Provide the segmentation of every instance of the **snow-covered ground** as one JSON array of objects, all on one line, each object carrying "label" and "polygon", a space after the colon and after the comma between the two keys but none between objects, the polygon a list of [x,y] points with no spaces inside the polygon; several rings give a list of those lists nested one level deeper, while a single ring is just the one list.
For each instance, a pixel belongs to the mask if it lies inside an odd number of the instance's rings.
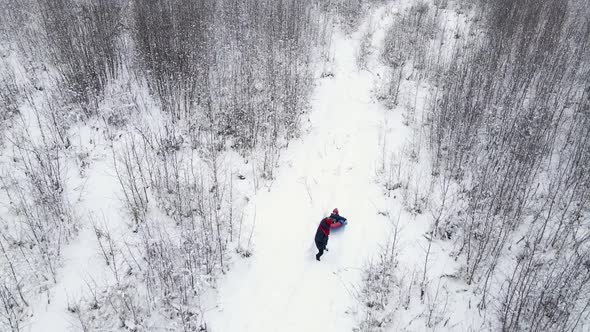
[{"label": "snow-covered ground", "polygon": [[[190,129],[174,128],[173,139],[161,147],[174,150],[185,170],[197,170],[186,187],[199,187],[204,195],[193,200],[201,202],[222,185],[223,199],[206,203],[216,214],[219,261],[210,264],[198,275],[200,260],[188,270],[181,264],[166,266],[162,274],[172,281],[180,275],[197,278],[181,307],[175,307],[177,281],[153,296],[145,291],[146,276],[134,269],[151,260],[146,254],[132,269],[128,263],[121,288],[116,264],[144,250],[132,247],[141,235],[146,242],[158,239],[140,232],[142,222],[133,223],[115,168],[118,152],[131,151],[121,148],[147,127],[159,141],[158,127],[167,125],[142,82],[120,78],[122,82],[112,82],[101,102],[101,114],[114,114],[127,109],[127,96],[137,104],[129,106],[131,123],[106,124],[96,117],[61,127],[59,118],[53,126],[68,131],[67,141],[45,142],[42,124],[35,116],[44,112],[55,85],[47,68],[37,83],[20,81],[29,101],[20,106],[14,123],[24,128],[6,128],[6,142],[0,141],[0,175],[9,180],[0,182],[0,224],[7,230],[17,232],[25,219],[10,194],[34,181],[21,159],[33,156],[16,148],[22,130],[27,143],[44,141],[39,148],[58,151],[41,162],[60,164],[55,189],[64,207],[57,219],[68,217],[68,235],[55,255],[55,274],[42,269],[37,256],[31,261],[16,254],[15,263],[26,265],[22,275],[2,273],[0,287],[10,283],[14,294],[24,291],[21,306],[12,305],[3,292],[0,317],[24,323],[14,331],[39,332],[93,330],[84,326],[111,326],[101,330],[152,331],[180,330],[180,320],[191,320],[190,330],[204,322],[209,332],[288,331],[500,331],[503,290],[513,270],[511,255],[519,250],[509,246],[508,264],[501,260],[484,296],[476,280],[468,286],[465,279],[464,245],[452,228],[434,228],[439,220],[450,220],[461,215],[468,187],[431,169],[433,106],[444,89],[445,71],[454,54],[486,34],[476,26],[483,22],[473,10],[479,8],[468,1],[428,1],[398,0],[365,2],[358,27],[353,5],[348,1],[331,3],[328,21],[342,19],[352,34],[342,32],[338,24],[321,29],[331,35],[329,51],[323,49],[308,112],[301,115],[300,135],[287,143],[281,140],[278,163],[264,146],[251,151],[219,150],[216,142],[189,146],[184,137]],[[174,233],[159,244],[164,248],[173,247],[181,232],[172,221],[185,211],[162,197],[154,197],[148,181],[142,183],[146,202],[146,220]],[[321,263],[315,260],[314,237],[319,221],[337,207],[349,222],[346,227],[333,231]],[[121,315],[123,304],[109,306],[117,296],[130,298],[142,316]],[[94,231],[94,224],[103,231],[98,237],[112,236],[114,250],[110,259]],[[6,63],[19,75],[27,71],[8,50]],[[172,261],[186,251],[172,249],[161,261]],[[201,191],[181,189],[168,191],[185,197]],[[209,247],[195,246],[185,252],[208,254]],[[3,237],[15,253],[24,245]],[[4,253],[5,272],[12,268],[11,258]],[[146,158],[135,156],[141,165],[157,165]],[[23,196],[29,205],[45,201]],[[209,149],[216,152],[214,157],[201,155]],[[106,294],[101,306],[95,294]],[[189,205],[188,216],[197,211]],[[130,85],[122,90],[117,83]]]},{"label": "snow-covered ground", "polygon": [[[319,79],[312,101],[312,108],[309,115],[309,130],[283,152],[276,178],[268,192],[260,192],[246,212],[246,220],[255,218],[254,255],[236,264],[228,275],[220,281],[218,303],[207,311],[205,317],[212,331],[347,331],[354,327],[354,313],[358,304],[356,297],[364,264],[387,239],[391,228],[389,221],[377,211],[383,200],[383,193],[375,178],[380,157],[379,142],[386,110],[373,98],[374,75],[357,67],[355,58],[362,34],[360,30],[349,38],[336,31],[332,46],[332,76]],[[349,221],[348,227],[332,232],[328,245],[329,251],[325,253],[320,263],[314,259],[316,251],[313,239],[319,221],[336,206]],[[404,137],[395,137],[400,146]]]},{"label": "snow-covered ground", "polygon": [[[349,331],[355,324],[353,313],[357,304],[356,294],[365,262],[389,236],[390,222],[377,212],[377,205],[383,201],[383,194],[375,178],[380,156],[379,141],[382,131],[385,109],[373,98],[374,74],[357,69],[356,56],[363,29],[350,37],[337,31],[332,42],[330,69],[333,75],[319,79],[312,100],[308,123],[304,123],[305,133],[284,151],[275,178],[268,191],[261,190],[251,198],[244,215],[244,220],[254,222],[253,256],[236,262],[227,275],[219,284],[219,292],[213,295],[216,306],[206,312],[205,318],[212,331]],[[76,165],[70,165],[67,183],[72,191],[71,199],[82,223],[78,237],[64,248],[62,266],[59,270],[56,284],[40,295],[32,308],[32,315],[24,329],[28,331],[65,331],[76,325],[75,318],[66,309],[80,300],[96,282],[100,285],[110,278],[89,220],[94,220],[102,228],[107,228],[118,237],[115,241],[124,242],[127,229],[119,187],[105,135],[87,126],[83,126],[72,135],[81,140],[73,144],[85,148],[92,161],[84,176],[78,176]],[[319,220],[337,206],[350,223],[347,227],[333,232],[321,262],[316,261],[313,239]]]},{"label": "snow-covered ground", "polygon": [[24,330],[33,332],[66,331],[77,325],[74,317],[67,309],[74,306],[92,289],[112,279],[99,248],[97,239],[92,226],[93,221],[99,229],[107,229],[115,236],[114,241],[118,243],[124,243],[127,233],[132,234],[125,221],[122,197],[112,162],[111,152],[105,142],[103,133],[92,130],[85,126],[73,135],[81,140],[75,144],[86,147],[90,152],[88,158],[95,159],[89,163],[91,165],[82,178],[75,172],[79,169],[74,165],[69,165],[68,184],[71,190],[70,199],[74,204],[79,214],[81,225],[79,234],[75,240],[64,248],[62,267],[58,272],[57,283],[50,288],[46,294],[41,294],[32,309],[32,316]]},{"label": "snow-covered ground", "polygon": [[[219,280],[215,291],[209,292],[203,302],[204,317],[211,332],[240,331],[351,331],[357,326],[363,309],[361,292],[363,272],[367,262],[374,258],[390,237],[393,226],[391,220],[400,216],[399,275],[413,280],[398,281],[409,288],[421,277],[427,240],[423,237],[429,230],[431,216],[411,214],[404,210],[401,194],[384,195],[382,169],[393,155],[394,161],[413,182],[410,186],[427,188],[427,168],[400,161],[414,138],[403,108],[411,100],[419,109],[424,107],[428,92],[428,83],[423,81],[419,93],[415,92],[414,82],[406,80],[402,87],[399,107],[389,111],[376,98],[379,79],[384,79],[386,69],[378,59],[384,36],[392,15],[411,5],[411,1],[400,1],[371,10],[356,33],[348,36],[336,29],[332,41],[329,64],[318,75],[309,113],[304,115],[302,136],[290,142],[282,153],[274,180],[254,194],[251,189],[237,188],[248,198],[243,217],[244,222],[254,227],[251,258],[234,258],[228,273]],[[117,237],[115,241],[124,242],[128,229],[122,205],[119,184],[115,176],[110,150],[103,134],[85,127],[73,136],[81,138],[77,145],[87,149],[93,162],[84,177],[70,176],[67,183],[74,189],[71,199],[84,223],[77,238],[63,250],[63,267],[59,270],[57,283],[49,290],[51,302],[44,293],[34,306],[26,331],[65,331],[75,324],[73,316],[65,309],[88,292],[88,284],[108,282],[110,277],[98,247],[89,216]],[[459,292],[445,316],[452,317],[447,328],[460,330],[472,325],[460,312],[467,310],[468,296],[463,294],[462,285],[435,284],[440,275],[453,272],[454,266],[443,246],[434,242],[427,270],[433,285],[425,299],[428,307],[430,292]],[[344,229],[333,231],[321,263],[315,260],[316,249],[313,240],[319,221],[335,207],[350,221]],[[425,326],[419,318],[425,307],[416,301],[416,305],[399,315],[399,320],[391,324],[392,329],[420,330]],[[358,69],[357,56],[366,32],[372,32],[366,69]],[[243,164],[235,166],[249,179],[235,186],[244,188],[256,177]],[[242,232],[240,244],[245,242],[250,230]]]},{"label": "snow-covered ground", "polygon": [[[390,223],[379,211],[384,202],[381,186],[376,179],[378,163],[382,153],[379,142],[383,129],[386,111],[374,97],[375,73],[357,69],[356,56],[362,35],[372,22],[367,18],[357,33],[347,36],[337,30],[333,38],[328,69],[334,75],[318,79],[312,99],[310,111],[303,122],[304,134],[290,143],[281,156],[280,165],[268,190],[259,190],[248,202],[243,220],[254,224],[253,257],[235,260],[230,272],[220,280],[217,292],[211,292],[210,303],[205,303],[205,320],[212,331],[349,331],[356,325],[357,297],[364,264],[389,237]],[[40,295],[32,308],[32,315],[24,329],[28,331],[66,331],[76,325],[75,318],[66,308],[78,302],[96,282],[99,286],[111,278],[100,252],[90,220],[94,220],[102,228],[107,228],[117,237],[115,241],[123,243],[128,231],[119,184],[115,174],[110,150],[104,134],[89,126],[82,126],[71,134],[81,140],[73,144],[85,149],[92,161],[84,176],[76,174],[78,167],[70,164],[67,183],[72,192],[71,199],[82,222],[78,237],[64,248],[62,266],[59,270],[56,284]],[[316,249],[313,240],[318,222],[336,206],[349,221],[348,227],[333,232],[321,263],[315,260]],[[394,137],[401,147],[404,138]],[[383,15],[382,7],[375,15]]]}]

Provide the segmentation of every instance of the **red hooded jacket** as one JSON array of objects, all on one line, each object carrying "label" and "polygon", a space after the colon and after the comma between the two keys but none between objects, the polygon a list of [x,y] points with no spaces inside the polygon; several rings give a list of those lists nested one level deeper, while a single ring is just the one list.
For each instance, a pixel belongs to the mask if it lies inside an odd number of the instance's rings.
[{"label": "red hooded jacket", "polygon": [[318,228],[327,236],[329,236],[332,223],[333,223],[333,220],[330,218],[329,217],[322,219],[322,221],[320,223]]}]

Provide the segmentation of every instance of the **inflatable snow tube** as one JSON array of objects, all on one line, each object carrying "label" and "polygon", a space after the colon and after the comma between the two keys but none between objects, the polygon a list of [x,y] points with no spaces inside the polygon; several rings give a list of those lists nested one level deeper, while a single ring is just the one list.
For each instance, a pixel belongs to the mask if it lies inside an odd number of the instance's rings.
[{"label": "inflatable snow tube", "polygon": [[331,224],[331,228],[332,230],[341,228],[347,225],[347,220],[343,220],[345,221],[338,221],[334,222]]}]

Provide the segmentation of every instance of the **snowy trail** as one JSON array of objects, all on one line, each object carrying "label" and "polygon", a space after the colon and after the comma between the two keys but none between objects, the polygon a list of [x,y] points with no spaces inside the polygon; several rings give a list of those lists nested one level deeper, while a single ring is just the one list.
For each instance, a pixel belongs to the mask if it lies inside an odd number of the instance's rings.
[{"label": "snowy trail", "polygon": [[[379,159],[379,136],[383,115],[382,106],[371,99],[371,91],[373,84],[372,74],[357,69],[354,57],[361,37],[358,31],[351,39],[337,33],[333,41],[334,77],[320,79],[313,96],[310,118],[311,131],[300,139],[291,143],[283,154],[280,167],[270,192],[259,192],[247,211],[248,218],[256,218],[254,256],[237,263],[220,285],[218,307],[208,311],[205,318],[213,331],[348,331],[354,326],[353,316],[345,312],[355,309],[354,288],[360,282],[362,265],[387,237],[388,221],[377,213],[375,202],[382,201],[382,193],[374,180],[376,164]],[[347,228],[332,233],[328,244],[329,252],[325,253],[320,263],[316,261],[313,239],[319,220],[336,206],[349,221]]]}]

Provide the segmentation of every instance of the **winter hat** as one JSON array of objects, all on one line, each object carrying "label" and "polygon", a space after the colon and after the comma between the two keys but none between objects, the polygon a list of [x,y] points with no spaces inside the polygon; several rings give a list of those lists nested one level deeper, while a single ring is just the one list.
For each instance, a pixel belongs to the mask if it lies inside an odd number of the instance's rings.
[{"label": "winter hat", "polygon": [[333,212],[334,214],[338,214],[339,212],[337,208],[334,208]]}]

